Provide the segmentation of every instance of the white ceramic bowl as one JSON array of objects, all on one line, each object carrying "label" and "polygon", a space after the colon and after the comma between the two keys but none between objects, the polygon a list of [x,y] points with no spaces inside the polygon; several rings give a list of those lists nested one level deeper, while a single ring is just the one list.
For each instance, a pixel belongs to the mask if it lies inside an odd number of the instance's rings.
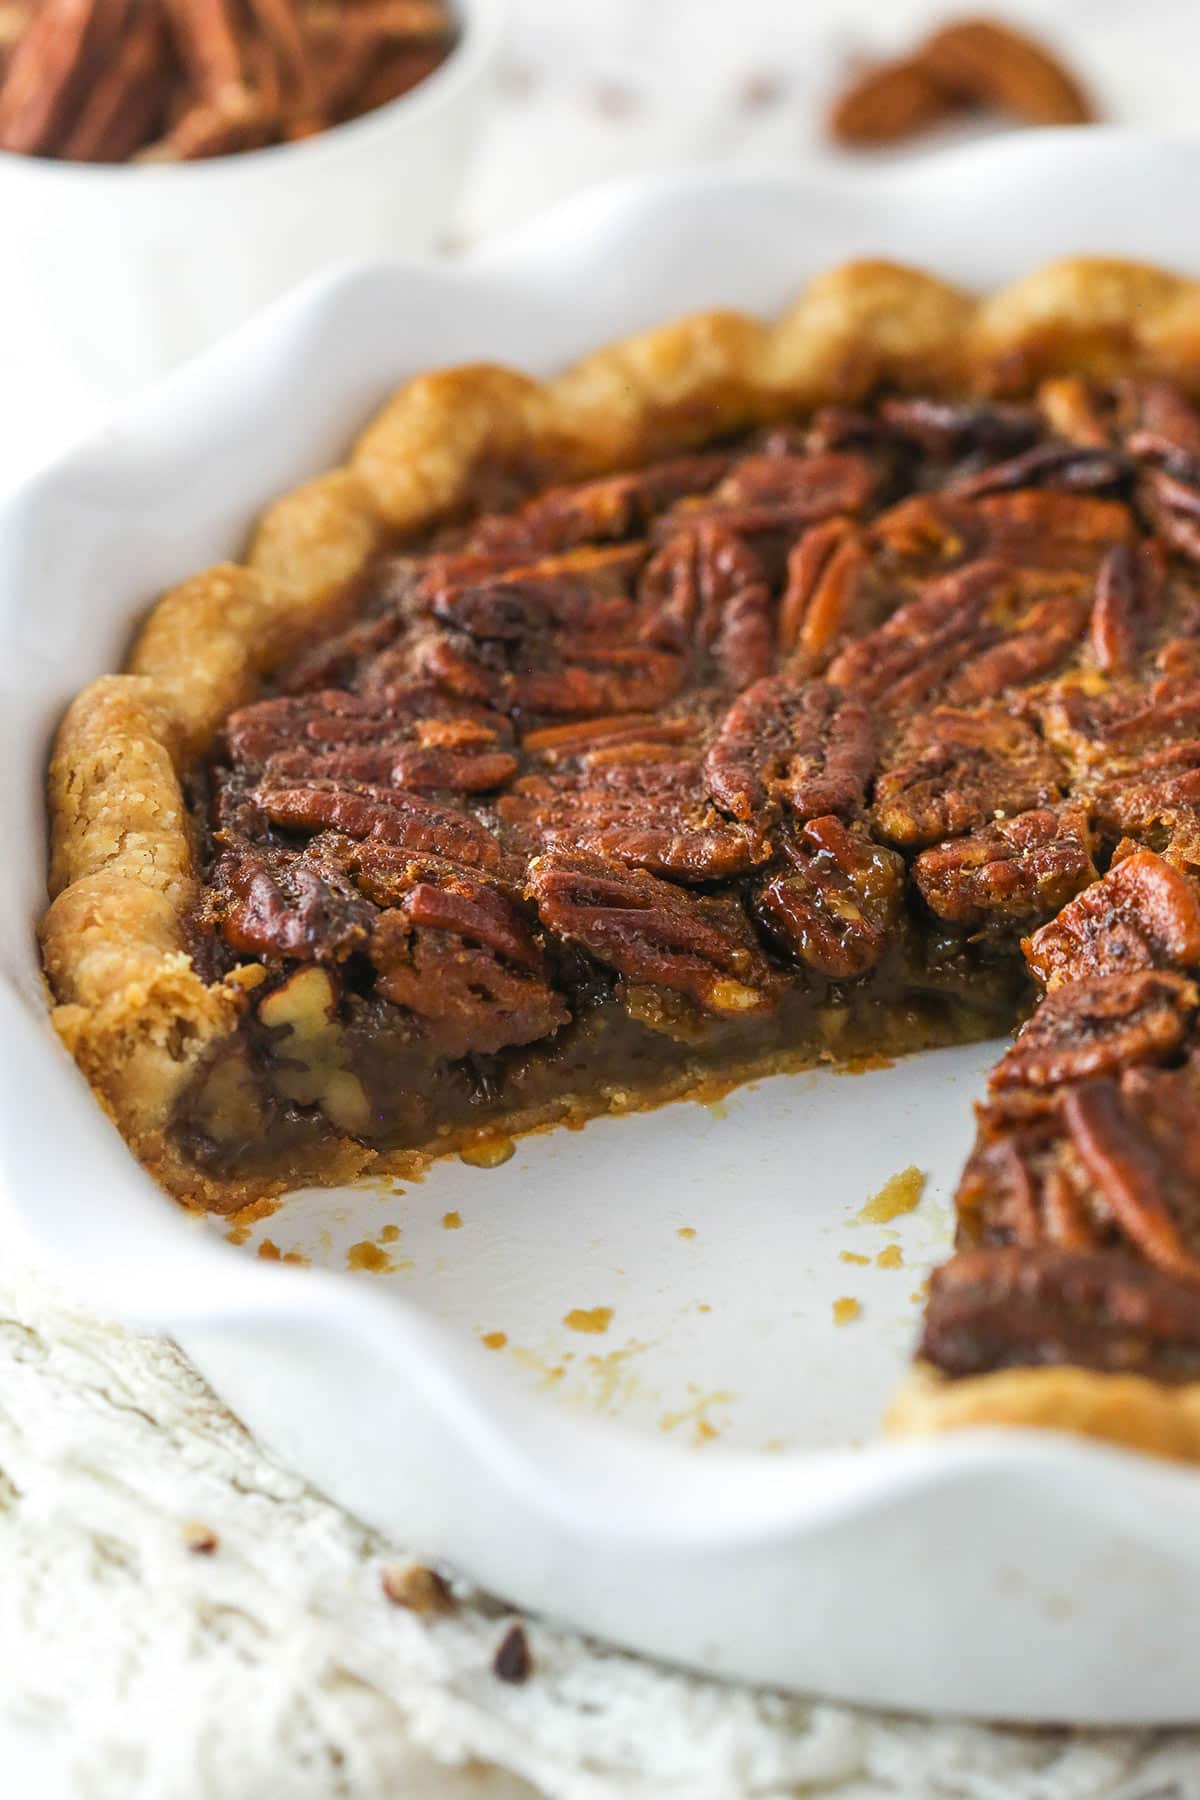
[{"label": "white ceramic bowl", "polygon": [[462,38],[443,65],[408,94],[354,121],[299,143],[181,165],[85,165],[0,153],[0,211],[6,234],[5,283],[17,285],[56,337],[56,353],[72,363],[79,382],[101,402],[122,396],[205,346],[305,278],[339,260],[428,252],[446,226],[483,115],[503,19],[503,0],[456,0]]},{"label": "white ceramic bowl", "polygon": [[[1200,1474],[1052,1435],[987,1433],[896,1445],[873,1440],[873,1418],[905,1367],[918,1314],[910,1292],[949,1239],[948,1195],[970,1131],[969,1099],[988,1052],[938,1053],[871,1076],[783,1078],[733,1096],[720,1115],[689,1105],[532,1139],[499,1171],[445,1163],[403,1195],[378,1186],[298,1199],[260,1230],[324,1267],[280,1268],[176,1210],[138,1170],[49,1029],[31,927],[44,902],[42,775],[49,732],[70,693],[121,658],[132,618],[161,587],[238,546],[259,505],[334,458],[392,382],[427,365],[484,355],[547,372],[596,342],[699,305],[778,307],[806,276],[856,252],[899,255],[987,288],[1058,254],[1100,249],[1200,267],[1200,253],[1180,243],[1176,202],[1200,176],[1200,148],[1117,133],[1024,135],[874,182],[686,179],[604,189],[565,207],[468,267],[372,267],[321,278],[161,385],[105,436],[35,480],[0,516],[0,833],[10,868],[0,898],[0,1174],[8,1216],[43,1260],[89,1302],[178,1337],[245,1422],[361,1515],[511,1597],[622,1643],[723,1673],[892,1706],[1097,1723],[1195,1718],[1200,1710]],[[930,1170],[930,1197],[897,1229],[908,1274],[844,1263],[841,1248],[873,1254],[886,1234],[850,1221],[873,1186],[911,1160]],[[401,1227],[391,1274],[347,1276],[345,1248],[388,1222]],[[612,1305],[607,1336],[583,1338],[564,1329],[568,1309]],[[863,1298],[862,1319],[835,1332],[830,1301],[846,1292]],[[479,1347],[493,1329],[509,1335],[503,1353]]]}]

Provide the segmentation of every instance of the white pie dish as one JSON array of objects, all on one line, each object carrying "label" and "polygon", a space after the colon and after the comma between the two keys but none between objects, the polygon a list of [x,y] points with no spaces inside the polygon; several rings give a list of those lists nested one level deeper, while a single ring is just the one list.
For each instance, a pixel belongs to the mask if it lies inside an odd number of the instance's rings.
[{"label": "white pie dish", "polygon": [[[626,1644],[717,1671],[884,1705],[1025,1718],[1148,1722],[1196,1717],[1200,1655],[1190,1623],[1200,1598],[1196,1473],[1048,1434],[992,1433],[854,1448],[903,1370],[917,1311],[908,1294],[949,1233],[945,1202],[970,1132],[969,1098],[986,1046],[855,1078],[818,1075],[759,1084],[716,1110],[684,1106],[534,1139],[495,1172],[446,1163],[402,1196],[369,1187],[286,1206],[238,1253],[159,1194],[135,1166],[50,1031],[30,928],[43,896],[41,773],[49,731],[69,694],[121,658],[132,619],[157,590],[237,546],[260,504],[333,460],[364,416],[405,372],[485,356],[547,372],[587,347],[687,309],[721,303],[773,310],[809,275],[855,253],[887,253],[986,288],[1062,253],[1096,250],[1176,262],[1172,195],[1200,170],[1200,147],[1116,133],[1028,136],[911,168],[884,181],[682,180],[624,185],[573,202],[465,268],[379,267],[324,276],[158,388],[108,433],[36,479],[0,516],[0,625],[8,766],[0,817],[14,865],[0,901],[0,1166],[6,1207],[43,1261],[88,1302],[179,1338],[234,1410],[303,1471],[365,1516],[514,1599]],[[931,1170],[931,1198],[897,1226],[907,1275],[840,1261],[886,1241],[878,1227],[842,1235],[868,1193],[909,1161]],[[402,1225],[392,1274],[345,1276],[346,1244],[379,1238],[385,1221]],[[284,1270],[249,1254],[264,1235],[327,1266]],[[567,1310],[614,1306],[604,1339],[565,1332]],[[841,1293],[863,1298],[863,1319],[835,1333],[829,1308]],[[490,1330],[508,1333],[503,1354],[479,1347]],[[726,1440],[686,1446],[705,1422]]]}]

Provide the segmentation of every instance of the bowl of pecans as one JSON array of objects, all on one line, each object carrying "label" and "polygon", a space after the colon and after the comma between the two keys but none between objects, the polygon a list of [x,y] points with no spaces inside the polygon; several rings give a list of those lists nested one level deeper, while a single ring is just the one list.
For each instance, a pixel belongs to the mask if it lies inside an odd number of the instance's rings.
[{"label": "bowl of pecans", "polygon": [[207,344],[305,276],[335,261],[430,250],[445,228],[482,111],[500,23],[501,0],[0,0],[0,201],[9,234],[8,270],[54,333],[57,348],[96,397],[115,398]]}]

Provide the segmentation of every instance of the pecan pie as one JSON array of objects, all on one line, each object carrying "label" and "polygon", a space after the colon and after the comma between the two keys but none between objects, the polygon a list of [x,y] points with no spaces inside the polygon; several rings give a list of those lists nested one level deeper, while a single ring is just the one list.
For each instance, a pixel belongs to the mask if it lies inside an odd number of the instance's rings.
[{"label": "pecan pie", "polygon": [[332,1182],[505,1132],[658,1102],[766,1071],[1018,1031],[993,1073],[958,1196],[959,1246],[932,1284],[916,1373],[894,1412],[900,1430],[991,1421],[1062,1425],[1181,1456],[1200,1456],[1200,417],[1200,289],[1135,265],[1076,260],[980,303],[912,270],[862,263],[821,279],[774,328],[729,313],[697,317],[600,353],[547,385],[492,366],[425,375],[401,389],[359,439],[348,464],[277,502],[260,521],[244,560],[199,575],[158,602],[122,674],[97,681],[69,709],[50,767],[53,900],[41,933],[57,1028],[139,1157],[181,1200],[226,1211],[305,1179]]}]

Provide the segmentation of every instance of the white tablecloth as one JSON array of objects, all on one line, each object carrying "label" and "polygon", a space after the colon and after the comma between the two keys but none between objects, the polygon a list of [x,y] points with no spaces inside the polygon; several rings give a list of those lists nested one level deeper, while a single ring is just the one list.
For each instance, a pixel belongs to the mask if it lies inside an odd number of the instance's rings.
[{"label": "white tablecloth", "polygon": [[[522,1688],[498,1683],[489,1666],[508,1616],[481,1597],[467,1597],[454,1617],[426,1624],[381,1597],[380,1568],[401,1555],[278,1465],[247,1438],[172,1347],[75,1311],[28,1276],[0,1266],[0,1796],[13,1800],[405,1800],[513,1797],[536,1789],[568,1800],[768,1800],[796,1793],[985,1800],[1181,1800],[1200,1795],[1200,1734],[1032,1734],[891,1719],[721,1687],[657,1668],[532,1624],[535,1676]],[[473,242],[599,176],[699,159],[792,162],[824,154],[813,122],[839,68],[857,48],[898,43],[932,8],[909,0],[596,0],[517,0],[496,113],[446,248]],[[1122,0],[1067,0],[1020,8],[1067,39],[1111,111],[1131,121],[1191,124],[1197,65],[1156,22],[1193,17],[1192,7]],[[27,320],[6,361],[0,484],[9,482],[97,418]],[[184,1548],[180,1529],[189,1519],[213,1527],[220,1546],[207,1557]]]}]

